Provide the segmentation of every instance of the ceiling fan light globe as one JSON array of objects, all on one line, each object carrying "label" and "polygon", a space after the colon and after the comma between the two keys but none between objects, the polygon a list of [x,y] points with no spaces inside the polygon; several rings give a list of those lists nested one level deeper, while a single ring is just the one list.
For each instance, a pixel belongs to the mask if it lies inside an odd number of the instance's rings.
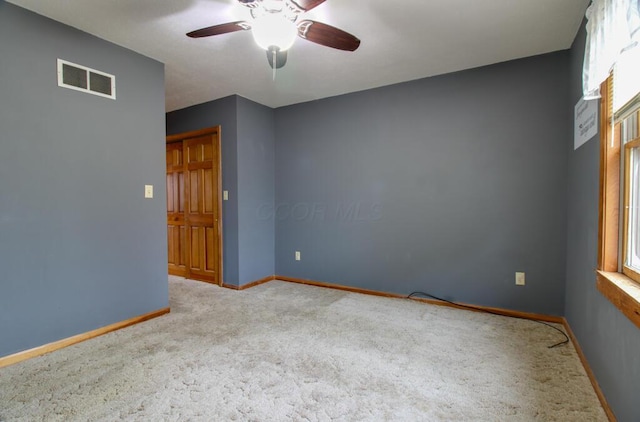
[{"label": "ceiling fan light globe", "polygon": [[269,48],[275,46],[281,51],[287,51],[293,44],[297,35],[297,27],[293,22],[279,14],[266,14],[255,19],[252,23],[252,31],[255,42],[265,50],[269,50]]},{"label": "ceiling fan light globe", "polygon": [[262,0],[261,5],[264,9],[265,10],[269,12],[281,12],[283,9],[283,1],[281,0]]}]

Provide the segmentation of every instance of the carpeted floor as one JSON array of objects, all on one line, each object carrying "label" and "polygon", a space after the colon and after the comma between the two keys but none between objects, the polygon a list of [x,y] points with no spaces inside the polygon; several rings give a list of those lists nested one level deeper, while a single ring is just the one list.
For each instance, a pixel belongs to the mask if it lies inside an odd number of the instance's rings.
[{"label": "carpeted floor", "polygon": [[440,307],[407,300],[390,299],[275,281],[240,292],[173,277],[169,281],[171,314],[0,370],[0,421],[101,421],[126,420],[155,421],[477,421],[603,421],[607,420],[573,347],[568,345],[548,350],[547,346],[561,340],[561,335],[550,328],[528,321]]}]

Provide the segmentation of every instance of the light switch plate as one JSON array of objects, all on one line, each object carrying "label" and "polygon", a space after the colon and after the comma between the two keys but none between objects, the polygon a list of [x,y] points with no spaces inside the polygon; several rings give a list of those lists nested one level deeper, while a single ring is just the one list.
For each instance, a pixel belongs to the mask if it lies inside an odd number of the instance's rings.
[{"label": "light switch plate", "polygon": [[153,198],[153,185],[145,185],[145,198]]},{"label": "light switch plate", "polygon": [[223,192],[223,200],[226,201],[228,200],[228,192],[229,191],[225,190]]}]

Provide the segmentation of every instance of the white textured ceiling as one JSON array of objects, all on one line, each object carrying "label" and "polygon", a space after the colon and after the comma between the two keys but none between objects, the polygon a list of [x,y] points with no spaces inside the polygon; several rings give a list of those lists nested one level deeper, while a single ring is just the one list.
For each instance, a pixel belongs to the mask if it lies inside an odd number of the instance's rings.
[{"label": "white textured ceiling", "polygon": [[166,110],[170,111],[236,94],[271,107],[277,107],[510,60],[570,48],[590,0],[329,0],[301,16],[335,26],[353,34],[363,41],[356,52],[339,51],[299,39],[290,50],[286,67],[279,69],[274,82],[264,52],[254,43],[250,30],[199,39],[191,39],[184,35],[191,30],[235,20],[249,19],[249,11],[235,0],[7,0],[10,2],[166,63]]}]

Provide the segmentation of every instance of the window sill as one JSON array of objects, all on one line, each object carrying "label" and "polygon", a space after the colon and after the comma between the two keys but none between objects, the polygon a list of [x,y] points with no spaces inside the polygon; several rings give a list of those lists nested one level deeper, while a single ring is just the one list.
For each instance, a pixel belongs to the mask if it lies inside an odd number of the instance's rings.
[{"label": "window sill", "polygon": [[623,274],[615,272],[611,272],[597,271],[597,286],[599,291],[640,329],[640,285],[628,277]]}]

